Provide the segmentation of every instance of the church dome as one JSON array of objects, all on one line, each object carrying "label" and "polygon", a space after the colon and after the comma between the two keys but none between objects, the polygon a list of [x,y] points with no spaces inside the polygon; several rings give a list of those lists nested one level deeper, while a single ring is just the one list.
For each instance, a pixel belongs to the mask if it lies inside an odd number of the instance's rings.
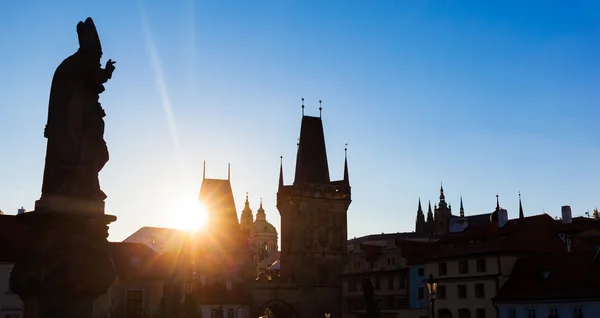
[{"label": "church dome", "polygon": [[262,200],[261,198],[260,206],[258,210],[257,209],[256,219],[254,223],[254,233],[272,233],[277,234],[277,231],[275,227],[270,223],[266,220],[266,215],[262,205]]},{"label": "church dome", "polygon": [[265,220],[261,221],[258,220],[254,222],[254,232],[257,233],[273,233],[277,234],[277,230],[276,229],[272,224]]}]

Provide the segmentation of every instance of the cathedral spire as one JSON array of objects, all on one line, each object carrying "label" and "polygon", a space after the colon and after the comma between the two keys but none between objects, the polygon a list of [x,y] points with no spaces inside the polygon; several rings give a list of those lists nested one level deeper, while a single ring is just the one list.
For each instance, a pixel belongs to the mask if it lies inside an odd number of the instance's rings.
[{"label": "cathedral spire", "polygon": [[464,209],[463,205],[462,194],[460,197],[460,217],[464,217]]},{"label": "cathedral spire", "polygon": [[263,208],[262,200],[262,196],[260,199],[260,203],[259,208],[257,211],[256,218],[257,221],[264,221],[266,220],[266,216],[265,211]]},{"label": "cathedral spire", "polygon": [[420,199],[419,197],[418,203],[418,207],[416,221],[415,232],[419,234],[427,234],[426,228],[425,217],[422,208]]},{"label": "cathedral spire", "polygon": [[445,201],[445,197],[444,192],[443,185],[441,182],[440,193],[440,202],[444,202]]},{"label": "cathedral spire", "polygon": [[524,218],[524,214],[521,200],[521,195],[519,191],[519,218],[522,219]]},{"label": "cathedral spire", "polygon": [[428,208],[427,218],[426,222],[426,226],[427,234],[431,235],[432,234],[434,233],[435,227],[433,214],[431,205],[431,201],[429,201]]}]

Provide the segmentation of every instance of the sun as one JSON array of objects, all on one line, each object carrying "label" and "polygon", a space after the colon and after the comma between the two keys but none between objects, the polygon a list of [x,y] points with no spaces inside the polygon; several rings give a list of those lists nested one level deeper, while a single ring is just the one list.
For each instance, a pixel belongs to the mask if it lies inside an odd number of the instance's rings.
[{"label": "sun", "polygon": [[169,214],[169,219],[170,227],[188,231],[194,231],[201,228],[206,224],[208,217],[206,210],[203,205],[199,202],[198,198],[194,196],[187,196],[185,197],[179,198],[173,202],[172,208]]}]

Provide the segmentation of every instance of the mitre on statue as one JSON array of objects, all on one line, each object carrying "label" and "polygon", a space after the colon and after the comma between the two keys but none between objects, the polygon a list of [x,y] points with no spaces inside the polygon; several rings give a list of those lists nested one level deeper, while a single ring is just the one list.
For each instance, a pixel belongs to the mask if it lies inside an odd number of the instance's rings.
[{"label": "mitre on statue", "polygon": [[84,22],[80,21],[77,25],[77,29],[79,45],[81,49],[99,49],[101,52],[101,45],[97,31],[94,22],[89,16]]}]

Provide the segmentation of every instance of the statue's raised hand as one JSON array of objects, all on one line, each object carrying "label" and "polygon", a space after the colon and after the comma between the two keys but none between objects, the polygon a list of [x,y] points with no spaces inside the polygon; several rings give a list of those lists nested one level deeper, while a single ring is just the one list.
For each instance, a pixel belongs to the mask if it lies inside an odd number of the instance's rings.
[{"label": "statue's raised hand", "polygon": [[114,70],[115,70],[115,66],[114,65],[116,62],[109,59],[106,63],[105,69],[108,73],[109,74],[109,78],[111,77]]}]

